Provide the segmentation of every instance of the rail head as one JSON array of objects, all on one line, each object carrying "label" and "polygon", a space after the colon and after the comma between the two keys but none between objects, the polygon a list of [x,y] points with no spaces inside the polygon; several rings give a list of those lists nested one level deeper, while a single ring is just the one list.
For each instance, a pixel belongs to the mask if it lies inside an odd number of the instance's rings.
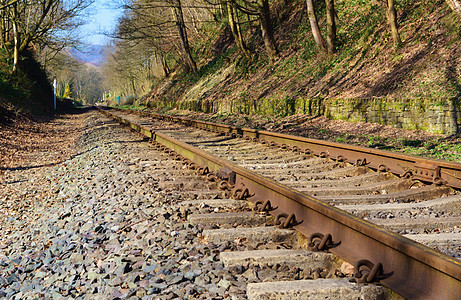
[{"label": "rail head", "polygon": [[[246,186],[254,195],[250,201],[266,200],[270,199],[274,206],[279,206],[272,214],[284,213],[296,215],[297,219],[304,221],[295,228],[302,234],[306,236],[319,232],[331,234],[335,242],[340,244],[329,250],[352,264],[363,259],[382,264],[386,277],[380,282],[407,298],[416,299],[420,298],[431,299],[456,299],[461,293],[461,262],[451,257],[359,218],[337,208],[329,205],[229,162],[215,157],[208,153],[159,132],[153,132],[139,125],[133,125],[123,118],[117,117],[119,121],[125,124],[186,157],[202,167],[207,167],[212,171],[217,171],[224,168],[232,170],[236,175],[235,181],[237,186]],[[251,130],[254,134],[259,132]]]},{"label": "rail head", "polygon": [[444,184],[454,188],[461,189],[461,164],[456,162],[449,162],[435,159],[431,159],[383,150],[314,139],[278,133],[219,124],[216,123],[174,116],[143,112],[142,114],[177,122],[183,122],[187,120],[188,124],[199,128],[231,134],[238,134],[244,137],[255,138],[280,145],[286,145],[318,155],[328,156],[333,159],[339,160],[355,164],[362,164],[376,170],[390,172],[397,175],[409,177],[418,180],[439,185]]}]

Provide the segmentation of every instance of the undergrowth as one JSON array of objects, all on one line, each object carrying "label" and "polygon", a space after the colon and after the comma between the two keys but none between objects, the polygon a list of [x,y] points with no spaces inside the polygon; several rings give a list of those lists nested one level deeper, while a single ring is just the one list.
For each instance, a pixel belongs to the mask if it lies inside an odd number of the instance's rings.
[{"label": "undergrowth", "polygon": [[[200,100],[222,102],[238,99],[243,92],[251,100],[279,97],[302,98],[312,97],[371,98],[375,97],[414,98],[453,98],[461,96],[461,79],[457,70],[460,56],[455,49],[461,43],[461,22],[442,0],[396,1],[401,36],[403,41],[402,47],[394,48],[387,21],[385,2],[363,0],[341,0],[335,1],[339,21],[337,25],[337,52],[331,56],[320,52],[313,39],[304,0],[295,0],[287,6],[285,1],[273,0],[271,4],[276,39],[281,51],[279,60],[272,64],[268,61],[258,22],[244,22],[242,29],[245,34],[245,40],[253,53],[251,60],[240,56],[224,17],[217,23],[207,22],[192,43],[199,70],[197,74],[186,74],[179,72],[169,80],[172,84],[153,99],[182,102],[199,100],[183,98],[190,89],[205,78],[211,77],[233,64],[236,70],[228,81],[232,88],[224,86],[211,87]],[[326,36],[325,15],[325,6],[323,1],[317,1],[317,14],[322,34]],[[451,66],[442,55],[450,56]],[[168,103],[169,108],[175,108],[179,105]],[[442,54],[436,51],[443,49]]]},{"label": "undergrowth", "polygon": [[5,50],[0,49],[0,99],[9,100],[29,98],[31,95],[30,90],[32,83],[30,82],[22,71],[20,71],[16,74],[13,75],[12,72],[13,66]]},{"label": "undergrowth", "polygon": [[446,142],[442,140],[433,141],[425,142],[421,141],[422,146],[418,147],[407,146],[400,150],[404,153],[420,156],[439,159],[450,161],[461,162],[461,145],[457,143],[452,143]]},{"label": "undergrowth", "polygon": [[22,64],[15,73],[12,73],[13,65],[12,59],[8,56],[5,50],[0,49],[0,117],[8,115],[18,115],[24,113],[30,115],[42,115],[48,112],[52,107],[52,90],[45,73],[34,59],[30,53],[26,53],[26,57],[22,57]]}]

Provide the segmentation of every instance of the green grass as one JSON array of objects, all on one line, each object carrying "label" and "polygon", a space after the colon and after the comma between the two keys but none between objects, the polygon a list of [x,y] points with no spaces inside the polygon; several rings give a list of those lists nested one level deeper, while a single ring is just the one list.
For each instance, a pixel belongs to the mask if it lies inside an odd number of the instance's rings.
[{"label": "green grass", "polygon": [[461,162],[461,144],[453,144],[441,142],[437,143],[431,142],[427,142],[421,147],[414,147],[408,146],[403,148],[402,151],[404,153],[418,156],[422,156],[432,158],[446,160],[450,161]]}]

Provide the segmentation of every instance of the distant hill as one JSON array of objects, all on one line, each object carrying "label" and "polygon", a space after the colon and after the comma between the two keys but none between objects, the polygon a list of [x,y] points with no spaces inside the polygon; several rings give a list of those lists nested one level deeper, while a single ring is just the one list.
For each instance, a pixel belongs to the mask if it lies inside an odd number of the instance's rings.
[{"label": "distant hill", "polygon": [[74,48],[72,48],[70,52],[73,57],[78,60],[82,62],[91,64],[100,67],[104,61],[105,57],[104,53],[106,46],[102,45],[89,45],[84,48],[80,50],[81,49],[78,50]]}]

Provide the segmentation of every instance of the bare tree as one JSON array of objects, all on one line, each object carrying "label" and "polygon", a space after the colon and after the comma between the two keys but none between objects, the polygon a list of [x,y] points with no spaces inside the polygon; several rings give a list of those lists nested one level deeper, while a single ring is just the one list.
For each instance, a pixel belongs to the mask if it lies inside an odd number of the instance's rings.
[{"label": "bare tree", "polygon": [[262,34],[267,51],[269,55],[269,58],[273,61],[278,57],[279,53],[277,45],[275,41],[274,33],[271,18],[269,5],[268,0],[258,0],[257,2],[259,13],[260,11],[259,18],[260,18]]},{"label": "bare tree", "polygon": [[461,1],[459,0],[446,0],[447,3],[453,11],[455,11],[461,18]]},{"label": "bare tree", "polygon": [[13,0],[8,3],[1,3],[0,6],[0,10],[2,10],[14,4],[20,0]]},{"label": "bare tree", "polygon": [[177,28],[181,43],[181,47],[184,57],[183,57],[185,64],[186,72],[197,73],[197,67],[195,62],[192,56],[190,47],[183,15],[182,6],[180,0],[169,0],[173,2],[172,3],[171,11]]},{"label": "bare tree", "polygon": [[262,35],[266,50],[270,60],[273,62],[278,58],[279,54],[278,48],[275,40],[273,27],[271,19],[270,9],[268,0],[242,0],[241,3],[234,1],[235,4],[239,10],[246,14],[250,15],[254,15],[258,16],[260,23]]},{"label": "bare tree", "polygon": [[391,29],[391,32],[393,40],[394,46],[397,47],[402,43],[398,29],[397,16],[397,12],[396,12],[394,0],[387,0],[387,9],[386,13],[389,25]]},{"label": "bare tree", "polygon": [[313,36],[316,43],[319,49],[323,52],[334,53],[336,50],[337,39],[336,28],[337,19],[338,19],[335,8],[334,0],[325,0],[326,8],[326,22],[327,30],[326,43],[321,34],[317,19],[315,12],[315,8],[313,0],[306,0],[307,8],[308,15],[310,23]]},{"label": "bare tree", "polygon": [[237,8],[234,1],[223,1],[223,5],[227,6],[228,21],[236,44],[240,51],[246,58],[250,58],[251,55],[249,50],[244,40],[243,35],[241,29]]},{"label": "bare tree", "polygon": [[32,45],[46,44],[53,49],[56,46],[61,49],[72,40],[72,31],[80,24],[76,19],[87,6],[91,4],[93,0],[19,0],[14,2],[10,2],[2,11],[2,25],[0,25],[2,46],[4,48],[9,48],[10,42],[13,46],[14,70],[16,70],[19,62],[20,56]]},{"label": "bare tree", "polygon": [[326,4],[327,16],[326,14],[327,32],[327,44],[328,52],[333,54],[336,50],[336,24],[335,15],[336,15],[335,11],[334,0],[325,0]]},{"label": "bare tree", "polygon": [[[166,76],[170,73],[165,55],[173,52],[179,54],[179,60],[181,60],[185,70],[188,72],[197,73],[197,68],[196,63],[192,56],[192,50],[189,41],[187,28],[181,0],[132,0],[125,7],[127,11],[126,15],[122,18],[117,31],[113,37],[126,41],[134,41],[137,43],[142,43],[155,53],[156,61],[162,64]],[[197,20],[202,14],[193,10],[193,6],[188,6],[189,16],[192,24],[196,27]]]},{"label": "bare tree", "polygon": [[307,0],[307,10],[313,36],[316,43],[319,48],[322,52],[326,52],[327,50],[326,44],[321,34],[317,19],[313,2],[313,0]]}]

